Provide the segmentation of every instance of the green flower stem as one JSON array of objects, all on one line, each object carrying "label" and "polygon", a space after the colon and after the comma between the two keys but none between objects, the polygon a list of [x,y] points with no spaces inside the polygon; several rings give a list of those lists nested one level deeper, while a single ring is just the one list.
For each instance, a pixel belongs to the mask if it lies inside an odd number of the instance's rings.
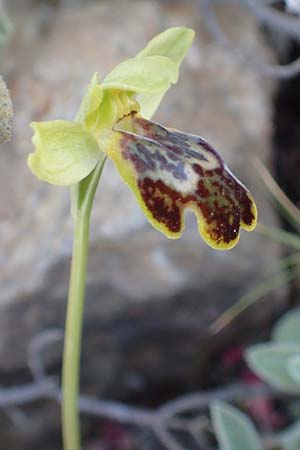
[{"label": "green flower stem", "polygon": [[79,386],[79,370],[81,347],[82,322],[83,312],[88,249],[89,231],[89,217],[79,213],[75,221],[74,240],[68,302],[66,323],[65,330],[65,338],[63,364],[63,398],[62,409],[63,441],[65,450],[80,450],[79,415],[77,409],[77,401]]},{"label": "green flower stem", "polygon": [[104,155],[95,169],[88,177],[72,188],[72,214],[74,218],[74,238],[68,301],[66,320],[63,362],[62,385],[62,420],[63,446],[64,450],[81,450],[80,435],[80,423],[78,407],[78,403],[80,372],[80,362],[82,329],[85,294],[89,238],[89,231],[90,215],[97,186],[101,175],[105,160]]}]

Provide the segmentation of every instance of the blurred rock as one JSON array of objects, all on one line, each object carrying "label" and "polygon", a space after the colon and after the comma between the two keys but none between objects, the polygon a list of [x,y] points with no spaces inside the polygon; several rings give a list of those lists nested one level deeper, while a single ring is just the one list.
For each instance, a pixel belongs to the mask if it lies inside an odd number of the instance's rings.
[{"label": "blurred rock", "polygon": [[[94,71],[99,71],[102,76],[120,61],[134,55],[155,34],[168,27],[183,24],[195,29],[198,35],[182,69],[179,83],[167,95],[156,117],[163,124],[204,136],[219,149],[231,168],[252,189],[257,201],[261,220],[274,224],[274,215],[266,200],[265,193],[258,189],[259,181],[251,161],[255,155],[264,160],[268,159],[272,91],[269,80],[263,80],[249,70],[238,65],[235,59],[212,41],[205,30],[205,18],[201,17],[197,2],[109,0],[57,11],[48,17],[37,12],[15,13],[16,33],[1,69],[11,90],[15,113],[13,142],[2,147],[0,155],[0,244],[1,248],[0,349],[0,371],[25,367],[28,342],[38,332],[49,327],[63,327],[71,249],[72,226],[69,214],[68,190],[38,182],[26,166],[26,154],[32,151],[30,121],[59,118],[72,119],[85,87]],[[230,252],[217,252],[207,247],[198,235],[194,218],[188,213],[183,239],[176,241],[169,240],[151,228],[140,211],[132,195],[110,163],[107,163],[98,193],[92,219],[92,237],[85,322],[86,341],[84,355],[83,378],[86,382],[99,380],[99,391],[108,391],[119,382],[129,386],[142,386],[146,377],[170,379],[176,372],[181,379],[189,371],[191,379],[203,362],[203,336],[212,320],[251,286],[260,281],[270,266],[275,268],[279,253],[278,246],[256,234],[243,232],[238,246]],[[226,5],[218,10],[224,26],[242,44],[251,47],[266,59],[271,58],[255,23],[240,10]],[[279,305],[274,299],[257,307],[247,317],[247,324],[270,317]]]}]

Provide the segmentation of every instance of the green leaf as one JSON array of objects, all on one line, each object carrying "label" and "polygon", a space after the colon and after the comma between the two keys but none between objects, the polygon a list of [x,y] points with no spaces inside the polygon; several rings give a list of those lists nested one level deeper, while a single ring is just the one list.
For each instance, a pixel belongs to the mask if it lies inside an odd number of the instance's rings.
[{"label": "green leaf", "polygon": [[300,349],[299,344],[293,343],[271,343],[258,344],[247,349],[245,356],[248,364],[253,371],[265,381],[277,388],[288,393],[300,393],[300,385],[290,374],[288,365],[291,358],[300,355]]},{"label": "green leaf", "polygon": [[262,450],[262,447],[259,436],[254,426],[247,416],[236,408],[224,402],[217,401],[212,404],[210,410],[213,428],[214,429],[220,450],[240,450],[244,449],[251,450]]},{"label": "green leaf", "polygon": [[287,368],[291,376],[299,385],[300,387],[300,354],[296,355],[298,356],[294,356],[289,359],[288,362]]},{"label": "green leaf", "polygon": [[299,420],[288,427],[283,431],[276,435],[276,440],[282,448],[282,450],[299,450],[300,446],[300,424]]},{"label": "green leaf", "polygon": [[33,123],[31,125],[35,132],[32,141],[36,149],[36,151],[28,156],[28,164],[34,174],[40,179],[56,185],[71,185],[85,178],[95,167],[100,157],[101,153],[94,137],[79,123],[58,120],[49,122]]},{"label": "green leaf", "polygon": [[300,308],[295,308],[286,313],[281,319],[277,322],[272,331],[272,339],[277,342],[300,342]]}]

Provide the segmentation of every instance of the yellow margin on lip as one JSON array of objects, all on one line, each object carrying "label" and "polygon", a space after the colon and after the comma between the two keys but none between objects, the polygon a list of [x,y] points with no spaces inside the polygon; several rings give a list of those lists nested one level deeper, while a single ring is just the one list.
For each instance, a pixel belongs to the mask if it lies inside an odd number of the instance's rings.
[{"label": "yellow margin on lip", "polygon": [[[122,138],[122,133],[115,131],[111,139],[107,154],[112,160],[124,181],[127,184],[134,194],[141,209],[146,217],[153,227],[164,234],[171,239],[176,239],[180,238],[184,229],[184,209],[191,209],[194,213],[196,215],[199,232],[205,242],[212,248],[220,250],[226,250],[235,247],[238,242],[240,237],[240,232],[235,239],[229,243],[218,243],[212,239],[206,229],[206,222],[204,216],[196,205],[192,201],[180,208],[180,232],[171,232],[166,225],[155,219],[147,207],[140,193],[136,179],[134,168],[131,163],[125,164],[122,155],[120,141]],[[250,226],[242,222],[241,223],[241,228],[251,232],[255,227],[257,222],[257,209],[252,196],[248,191],[248,196],[251,200],[252,210],[255,219]]]}]

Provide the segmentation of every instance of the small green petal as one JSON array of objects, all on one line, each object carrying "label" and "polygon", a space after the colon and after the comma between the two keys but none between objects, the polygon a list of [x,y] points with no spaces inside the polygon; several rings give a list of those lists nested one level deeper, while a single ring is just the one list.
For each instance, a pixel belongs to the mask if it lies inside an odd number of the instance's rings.
[{"label": "small green petal", "polygon": [[32,123],[31,125],[35,132],[32,141],[36,149],[36,151],[28,156],[28,164],[34,174],[40,179],[56,185],[71,185],[78,182],[86,177],[93,170],[97,163],[101,152],[94,137],[79,123],[58,120],[48,122]]},{"label": "small green petal", "polygon": [[138,57],[152,56],[157,55],[164,56],[169,58],[179,67],[180,64],[185,56],[186,53],[190,47],[194,38],[195,33],[192,29],[181,27],[174,27],[168,29],[154,37],[147,45],[137,56]]},{"label": "small green petal", "polygon": [[135,93],[152,93],[167,89],[171,83],[176,83],[178,78],[178,69],[175,63],[169,58],[162,56],[149,56],[141,58],[135,58],[127,60],[118,65],[115,69],[107,75],[102,84],[103,89],[116,89],[134,92]]},{"label": "small green petal", "polygon": [[140,112],[142,116],[146,119],[151,119],[161,102],[167,90],[168,89],[164,90],[160,90],[159,92],[148,94],[149,93],[144,93],[140,94],[137,96],[137,100],[140,106]]}]

